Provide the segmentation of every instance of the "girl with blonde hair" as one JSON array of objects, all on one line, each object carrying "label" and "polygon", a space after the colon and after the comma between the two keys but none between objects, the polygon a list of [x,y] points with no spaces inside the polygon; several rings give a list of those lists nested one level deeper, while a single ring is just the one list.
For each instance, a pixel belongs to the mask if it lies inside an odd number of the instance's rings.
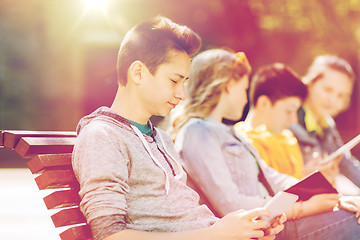
[{"label": "girl with blonde hair", "polygon": [[[209,116],[220,100],[221,94],[226,88],[230,79],[234,79],[236,81],[242,77],[250,75],[251,67],[244,53],[232,53],[223,49],[215,49],[201,53],[201,57],[198,57],[192,60],[192,67],[189,71],[189,78],[192,79],[196,76],[199,81],[187,81],[186,92],[187,97],[180,105],[177,110],[171,115],[172,123],[172,128],[170,131],[174,139],[180,128],[189,120],[194,117],[203,118]],[[241,111],[246,103],[246,96],[244,97],[244,103],[241,107]],[[240,113],[237,115],[241,117]],[[244,91],[243,94],[247,94]]]}]

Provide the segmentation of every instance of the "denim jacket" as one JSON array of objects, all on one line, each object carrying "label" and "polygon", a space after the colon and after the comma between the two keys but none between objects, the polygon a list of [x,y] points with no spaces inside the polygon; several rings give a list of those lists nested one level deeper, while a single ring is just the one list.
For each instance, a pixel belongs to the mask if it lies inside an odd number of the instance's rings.
[{"label": "denim jacket", "polygon": [[[271,198],[262,196],[257,175],[258,173],[257,161],[272,189],[275,193],[297,182],[295,178],[282,174],[267,166],[265,162],[259,157],[255,149],[240,136],[234,136],[234,132],[231,128],[208,117],[204,119],[196,118],[191,119],[183,126],[179,132],[175,142],[175,148],[180,154],[184,162],[184,167],[195,183],[201,190],[215,209],[220,215],[224,215],[230,212],[240,209],[250,209],[262,206]],[[254,153],[252,155],[249,150]]]}]

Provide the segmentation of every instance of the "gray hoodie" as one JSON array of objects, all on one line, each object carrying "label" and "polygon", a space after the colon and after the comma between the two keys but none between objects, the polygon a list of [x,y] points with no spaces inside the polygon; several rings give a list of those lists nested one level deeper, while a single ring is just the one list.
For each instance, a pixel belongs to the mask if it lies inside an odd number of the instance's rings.
[{"label": "gray hoodie", "polygon": [[91,227],[95,239],[100,239],[126,228],[147,231],[155,231],[164,232],[193,230],[207,227],[215,223],[217,219],[205,205],[199,205],[199,195],[186,185],[186,175],[178,162],[179,158],[168,135],[163,131],[154,127],[151,137],[140,133],[137,128],[128,121],[107,107],[101,107],[91,114],[81,119],[77,128],[78,135],[73,154],[73,168],[80,185],[79,193],[81,200],[80,207]]}]

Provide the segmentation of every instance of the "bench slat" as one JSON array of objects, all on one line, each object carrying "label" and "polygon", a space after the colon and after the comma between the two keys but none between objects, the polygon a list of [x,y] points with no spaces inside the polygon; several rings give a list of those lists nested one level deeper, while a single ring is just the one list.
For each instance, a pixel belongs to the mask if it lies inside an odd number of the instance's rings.
[{"label": "bench slat", "polygon": [[77,224],[86,223],[86,219],[80,210],[80,208],[78,207],[73,208],[63,209],[56,213],[51,216],[52,219],[55,226],[56,227],[60,227]]},{"label": "bench slat", "polygon": [[73,189],[68,189],[70,190],[64,190],[56,191],[50,194],[43,198],[44,202],[48,209],[52,209],[63,208],[67,207],[78,206],[81,200],[78,194],[78,191]]},{"label": "bench slat", "polygon": [[34,158],[27,162],[28,167],[31,171],[34,174],[41,173],[46,170],[61,170],[72,169],[71,160],[71,153],[67,153],[63,154],[44,154],[35,156]]},{"label": "bench slat", "polygon": [[61,240],[85,240],[92,239],[91,229],[90,229],[89,225],[79,225],[81,226],[72,227],[68,229],[61,233],[60,232],[60,236]]},{"label": "bench slat", "polygon": [[1,129],[0,132],[0,147],[4,147],[4,133]]},{"label": "bench slat", "polygon": [[17,144],[22,137],[66,137],[64,138],[71,137],[76,137],[76,132],[72,131],[34,131],[14,130],[5,130],[4,132],[3,130],[4,146],[8,148],[14,149]]},{"label": "bench slat", "polygon": [[39,176],[35,178],[35,180],[40,190],[41,189],[45,189],[64,188],[68,188],[79,189],[79,183],[78,183],[73,171],[71,170],[50,170],[43,173]]},{"label": "bench slat", "polygon": [[37,154],[64,153],[71,153],[73,149],[76,139],[75,137],[61,138],[54,138],[32,137],[22,137],[15,148],[15,152],[19,154],[22,158],[30,158],[36,156]]}]

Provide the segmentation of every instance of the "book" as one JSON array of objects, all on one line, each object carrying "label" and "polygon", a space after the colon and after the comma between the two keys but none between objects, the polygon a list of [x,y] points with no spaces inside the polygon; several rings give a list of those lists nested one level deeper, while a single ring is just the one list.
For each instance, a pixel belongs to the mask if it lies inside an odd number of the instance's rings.
[{"label": "book", "polygon": [[301,179],[299,182],[285,190],[285,192],[286,192],[298,195],[299,197],[298,201],[305,201],[309,199],[313,196],[318,194],[333,193],[338,193],[337,191],[318,170]]},{"label": "book", "polygon": [[339,156],[345,152],[350,150],[357,145],[360,141],[360,134],[359,134],[351,140],[339,148],[334,152],[325,158],[322,162],[323,163],[327,163],[327,162],[331,161]]}]

